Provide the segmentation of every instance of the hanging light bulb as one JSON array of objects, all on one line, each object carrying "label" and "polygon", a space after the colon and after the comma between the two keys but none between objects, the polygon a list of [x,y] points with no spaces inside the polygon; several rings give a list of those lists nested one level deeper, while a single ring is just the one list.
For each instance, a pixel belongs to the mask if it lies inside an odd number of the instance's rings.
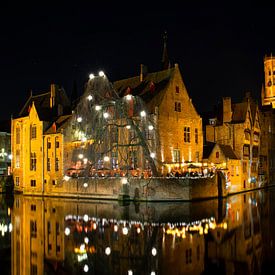
[{"label": "hanging light bulb", "polygon": [[155,158],[155,153],[153,151],[151,154],[150,152],[150,157],[153,158]]},{"label": "hanging light bulb", "polygon": [[153,130],[155,128],[151,125],[149,125],[148,128],[149,130]]},{"label": "hanging light bulb", "polygon": [[82,122],[82,117],[78,117],[77,120],[77,122]]},{"label": "hanging light bulb", "polygon": [[99,74],[100,77],[104,77],[105,75],[103,71],[100,71]]},{"label": "hanging light bulb", "polygon": [[146,115],[146,112],[144,110],[140,112],[140,116],[143,117],[147,116]]},{"label": "hanging light bulb", "polygon": [[95,108],[96,112],[97,111],[101,110],[101,106],[100,105],[96,105]]},{"label": "hanging light bulb", "polygon": [[79,154],[78,157],[79,159],[83,159],[84,155],[83,154]]},{"label": "hanging light bulb", "polygon": [[107,162],[110,160],[109,156],[104,156],[104,161]]},{"label": "hanging light bulb", "polygon": [[95,77],[95,75],[91,73],[89,76],[89,79],[94,79]]},{"label": "hanging light bulb", "polygon": [[106,111],[104,114],[103,112],[103,116],[105,119],[109,117],[109,115]]},{"label": "hanging light bulb", "polygon": [[131,127],[131,125],[126,125],[126,129],[130,129]]},{"label": "hanging light bulb", "polygon": [[93,96],[92,95],[88,95],[87,98],[90,102],[93,98]]},{"label": "hanging light bulb", "polygon": [[127,101],[131,100],[132,96],[129,94],[127,95],[126,96],[126,100],[129,100]]}]

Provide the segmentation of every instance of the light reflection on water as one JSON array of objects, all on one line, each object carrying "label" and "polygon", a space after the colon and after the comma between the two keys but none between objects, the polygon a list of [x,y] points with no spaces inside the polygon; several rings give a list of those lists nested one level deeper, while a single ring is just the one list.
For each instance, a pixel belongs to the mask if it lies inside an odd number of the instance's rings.
[{"label": "light reflection on water", "polygon": [[267,270],[274,271],[274,255],[273,240],[275,235],[274,220],[274,203],[275,189],[267,191],[259,191],[233,196],[223,200],[212,200],[190,203],[130,203],[126,205],[113,201],[76,200],[72,199],[15,196],[8,201],[2,198],[1,218],[2,228],[12,222],[12,231],[7,230],[0,238],[0,249],[2,255],[4,250],[12,255],[5,262],[10,261],[11,271],[6,263],[6,274],[185,274],[209,274],[214,272],[221,274],[253,274],[262,273],[266,274]]}]

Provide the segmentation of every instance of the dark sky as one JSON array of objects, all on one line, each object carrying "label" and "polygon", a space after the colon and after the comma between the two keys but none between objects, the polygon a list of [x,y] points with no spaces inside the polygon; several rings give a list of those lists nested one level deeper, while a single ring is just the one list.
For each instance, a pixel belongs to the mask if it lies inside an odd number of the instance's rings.
[{"label": "dark sky", "polygon": [[6,100],[1,100],[0,119],[10,118],[12,114],[16,115],[25,102],[32,90],[34,94],[48,91],[51,83],[62,85],[70,96],[74,80],[77,81],[78,93],[82,93],[82,88],[90,73],[95,73],[103,69],[111,82],[138,74],[141,63],[147,65],[149,72],[160,70],[163,43],[162,36],[166,29],[168,35],[168,52],[172,64],[178,63],[180,67],[186,87],[197,109],[200,113],[213,107],[216,102],[224,96],[231,96],[234,101],[240,100],[246,91],[250,91],[255,98],[259,100],[263,76],[263,59],[266,54],[275,54],[275,11],[274,4],[259,6],[248,2],[244,5],[218,6],[214,5],[200,6],[199,1],[192,5],[187,1],[167,2],[163,4],[159,1],[154,4],[138,1],[128,1],[123,4],[113,1],[97,1],[65,1],[53,1],[7,5],[1,4],[0,15],[0,65],[1,94]]}]

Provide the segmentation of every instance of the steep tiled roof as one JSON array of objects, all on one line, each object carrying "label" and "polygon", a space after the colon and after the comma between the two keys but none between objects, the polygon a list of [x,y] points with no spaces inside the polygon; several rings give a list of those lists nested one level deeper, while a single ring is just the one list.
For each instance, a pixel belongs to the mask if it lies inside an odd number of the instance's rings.
[{"label": "steep tiled roof", "polygon": [[204,146],[203,147],[203,159],[208,159],[215,145],[215,143],[213,142],[205,142]]},{"label": "steep tiled roof", "polygon": [[238,159],[233,150],[231,146],[229,145],[224,145],[220,144],[217,146],[219,146],[222,152],[226,158],[233,159]]},{"label": "steep tiled roof", "polygon": [[32,106],[33,102],[38,113],[40,120],[45,121],[52,121],[54,117],[58,116],[58,105],[62,105],[65,112],[65,113],[69,112],[70,107],[70,103],[68,98],[65,92],[62,88],[60,88],[55,85],[55,105],[52,109],[50,106],[50,102],[51,92],[48,92],[37,95],[32,95],[30,96],[22,109],[19,114],[19,117],[28,116],[29,112],[29,108]]},{"label": "steep tiled roof", "polygon": [[52,124],[50,126],[45,132],[45,134],[49,134],[59,132],[63,129],[64,129],[65,126],[69,121],[71,117],[71,115],[66,115],[58,117],[56,121]]},{"label": "steep tiled roof", "polygon": [[232,110],[233,108],[232,123],[240,123],[245,121],[246,119],[247,110],[248,106],[248,102],[243,102],[234,104],[233,103]]},{"label": "steep tiled roof", "polygon": [[127,95],[129,93],[135,96],[139,96],[148,104],[154,97],[155,101],[155,105],[159,106],[162,100],[162,93],[168,85],[169,81],[173,74],[175,69],[171,68],[166,70],[161,71],[152,73],[148,73],[148,74],[144,76],[143,81],[140,81],[140,76],[130,78],[121,80],[114,82],[114,86],[120,97]]}]

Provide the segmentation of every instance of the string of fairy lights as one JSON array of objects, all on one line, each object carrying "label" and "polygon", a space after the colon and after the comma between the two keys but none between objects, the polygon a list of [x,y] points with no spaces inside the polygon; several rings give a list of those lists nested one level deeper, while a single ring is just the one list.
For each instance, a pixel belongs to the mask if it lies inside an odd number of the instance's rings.
[{"label": "string of fairy lights", "polygon": [[[96,247],[90,242],[89,233],[94,232],[98,230],[103,231],[108,228],[115,233],[118,239],[121,233],[121,237],[131,237],[131,230],[135,230],[137,235],[141,235],[143,231],[153,231],[153,228],[161,228],[163,236],[163,241],[165,240],[165,236],[172,236],[173,238],[184,239],[188,238],[192,239],[193,234],[205,235],[209,233],[209,230],[214,230],[219,228],[223,230],[227,230],[227,221],[217,223],[214,217],[206,218],[189,222],[185,222],[181,221],[177,222],[143,222],[136,220],[114,219],[92,217],[86,214],[82,216],[78,215],[69,215],[65,216],[65,227],[64,234],[69,239],[71,235],[75,236],[75,233],[79,233],[83,239],[78,245],[74,247],[74,253],[76,254],[78,262],[80,263],[84,262],[83,269],[84,272],[88,272],[90,268],[88,258],[88,254],[96,253]],[[112,248],[110,245],[106,245],[104,252],[107,258],[112,254]],[[152,258],[158,254],[158,248],[152,244],[151,251]],[[129,270],[127,274],[133,274],[133,270]],[[150,273],[155,275],[155,270]]]},{"label": "string of fairy lights", "polygon": [[68,158],[65,162],[70,170],[72,165],[86,176],[94,176],[97,170],[119,171],[140,168],[145,170],[156,171],[155,165],[157,141],[157,133],[154,121],[147,110],[146,106],[140,97],[129,94],[122,97],[119,96],[112,85],[108,80],[105,74],[101,71],[98,76],[90,74],[84,94],[81,97],[75,109],[69,126],[65,132],[64,141],[75,144]]}]

